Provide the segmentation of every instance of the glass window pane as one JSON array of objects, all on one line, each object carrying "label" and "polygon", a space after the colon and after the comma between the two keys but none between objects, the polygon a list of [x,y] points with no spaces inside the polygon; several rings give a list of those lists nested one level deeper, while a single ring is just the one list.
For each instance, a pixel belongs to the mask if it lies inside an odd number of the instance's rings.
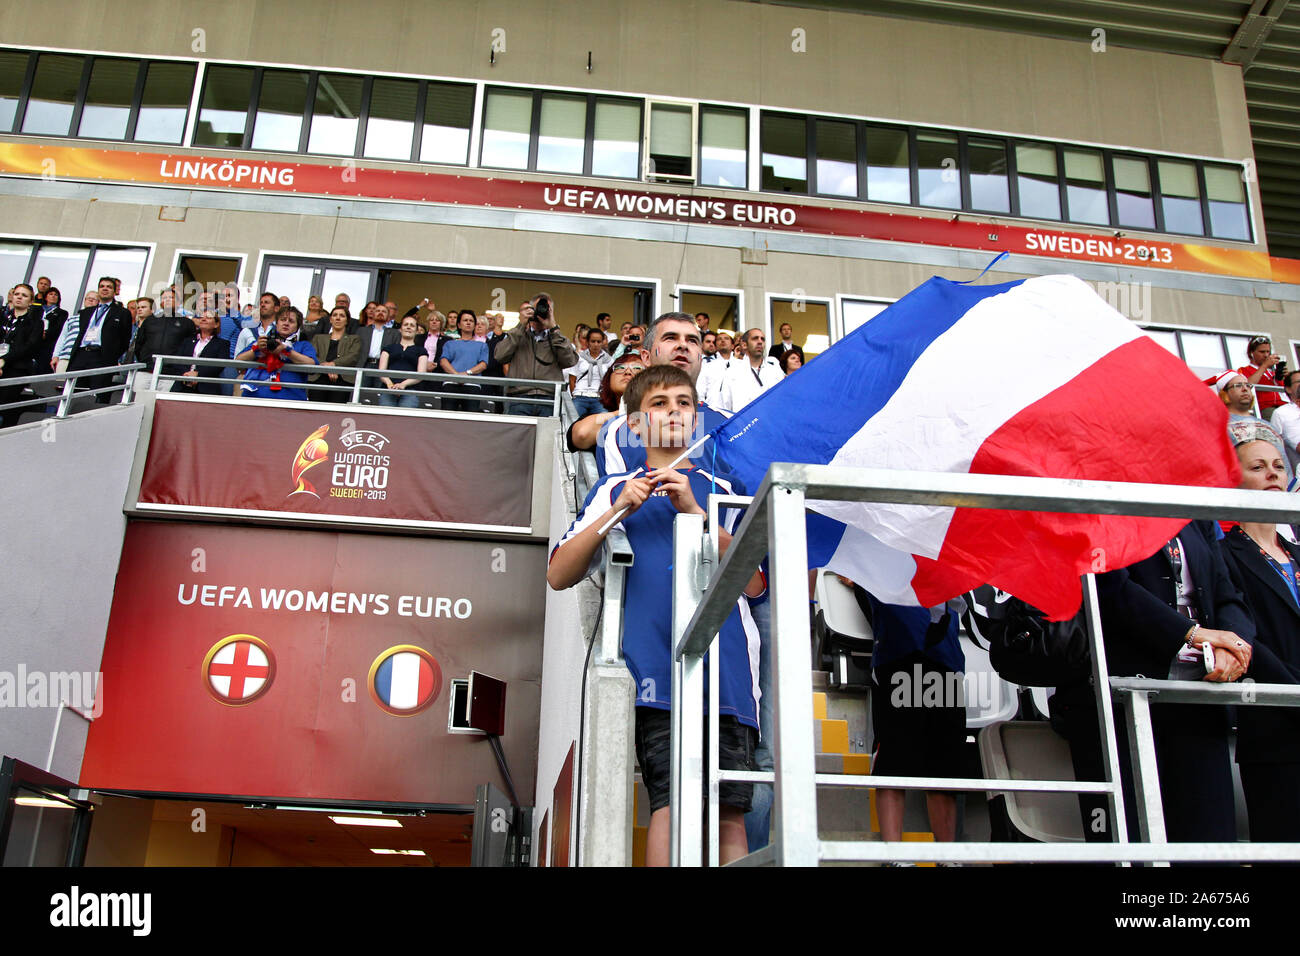
[{"label": "glass window pane", "polygon": [[373,158],[410,160],[418,92],[418,83],[414,81],[376,78],[373,82],[364,145],[364,155]]},{"label": "glass window pane", "polygon": [[1102,156],[1099,152],[1067,149],[1064,153],[1068,213],[1067,219],[1074,222],[1098,224],[1109,224],[1110,220],[1105,184]]},{"label": "glass window pane", "polygon": [[889,307],[893,303],[864,300],[855,300],[845,299],[840,302],[844,328],[844,332],[846,336],[875,317]]},{"label": "glass window pane", "polygon": [[139,61],[130,60],[112,60],[99,58],[94,61],[86,98],[79,124],[78,136],[119,140],[125,138],[132,101],[140,67]]},{"label": "glass window pane", "polygon": [[639,147],[641,136],[641,102],[598,99],[596,103],[592,164],[592,175],[626,178],[637,178]]},{"label": "glass window pane", "polygon": [[252,148],[256,150],[271,150],[294,151],[298,150],[306,106],[308,79],[306,72],[266,70],[263,75],[253,130]]},{"label": "glass window pane", "polygon": [[1050,146],[1030,144],[1016,144],[1017,180],[1021,216],[1057,220],[1061,218],[1056,149]]},{"label": "glass window pane", "polygon": [[956,135],[922,132],[917,134],[918,154],[919,189],[918,201],[921,205],[955,209],[960,208],[961,200],[958,170],[958,144]]},{"label": "glass window pane", "polygon": [[[355,318],[370,298],[371,275],[369,271],[339,269],[326,269],[323,280],[322,291],[322,298],[327,308],[332,308],[336,297],[340,292],[350,296],[352,313]],[[276,294],[285,294],[276,289]]]},{"label": "glass window pane", "polygon": [[703,108],[702,113],[700,181],[702,185],[744,188],[748,183],[747,130],[746,114],[740,111],[711,108]]},{"label": "glass window pane", "polygon": [[17,283],[24,281],[31,256],[33,244],[28,242],[0,241],[0,288],[7,290]]},{"label": "glass window pane", "polygon": [[147,253],[143,248],[114,248],[98,247],[96,251],[88,279],[87,289],[82,291],[81,296],[90,289],[94,288],[99,276],[111,276],[120,280],[121,289],[118,299],[124,303],[140,295],[143,289],[144,269]]},{"label": "glass window pane", "polygon": [[1117,202],[1118,225],[1147,229],[1155,229],[1154,207],[1151,194],[1150,171],[1147,160],[1124,157],[1116,157],[1113,162]]},{"label": "glass window pane", "polygon": [[42,244],[38,251],[31,275],[34,280],[41,276],[49,276],[52,286],[59,288],[64,306],[70,313],[81,308],[81,299],[84,294],[83,279],[89,254],[89,247],[61,246]]},{"label": "glass window pane", "polygon": [[563,173],[582,174],[584,166],[587,100],[585,96],[557,94],[542,94],[537,160],[537,170]]},{"label": "glass window pane", "polygon": [[17,103],[24,81],[30,54],[22,52],[0,51],[0,131],[7,132],[11,130],[16,112]]},{"label": "glass window pane", "polygon": [[[1223,338],[1228,352],[1229,362],[1232,367],[1237,368],[1252,364],[1249,360],[1248,349],[1251,335],[1239,335],[1225,334]],[[1274,351],[1279,351],[1275,347]]]},{"label": "glass window pane", "polygon": [[319,74],[308,142],[308,153],[351,156],[355,154],[363,89],[362,77],[333,74]]},{"label": "glass window pane", "polygon": [[1180,331],[1179,336],[1184,350],[1185,360],[1191,369],[1203,378],[1223,371],[1230,367],[1225,357],[1221,336],[1217,334]]},{"label": "glass window pane", "polygon": [[908,138],[906,130],[882,128],[867,128],[867,198],[871,201],[911,204],[910,163]]},{"label": "glass window pane", "polygon": [[1209,203],[1211,232],[1217,238],[1249,240],[1250,234],[1245,191],[1240,167],[1206,165],[1204,169]]},{"label": "glass window pane", "polygon": [[1177,333],[1169,330],[1159,330],[1143,329],[1144,333],[1176,357],[1181,358],[1178,351],[1177,338]]},{"label": "glass window pane", "polygon": [[[473,119],[475,88],[469,85],[430,82],[427,87],[424,122],[420,157],[421,161],[459,165],[467,165],[471,126]],[[526,165],[528,131],[526,126],[524,140],[524,161]],[[484,165],[501,165],[496,163],[488,164],[485,158]],[[531,106],[527,114],[531,121]],[[532,94],[524,94],[530,101]]]},{"label": "glass window pane", "polygon": [[651,105],[651,121],[649,149],[653,172],[660,175],[693,176],[692,148],[693,138],[693,112],[691,107],[657,103]]},{"label": "glass window pane", "polygon": [[83,69],[83,57],[49,54],[40,54],[22,128],[23,133],[67,135],[70,127],[74,104],[79,87]]},{"label": "glass window pane", "polygon": [[973,209],[997,212],[1010,212],[1010,207],[1007,168],[1006,144],[999,140],[987,140],[969,136],[967,144],[970,178],[971,203]]},{"label": "glass window pane", "polygon": [[196,68],[194,64],[154,62],[149,65],[134,137],[136,141],[179,144],[183,137],[193,90]]},{"label": "glass window pane", "polygon": [[1204,231],[1200,200],[1200,193],[1195,163],[1159,159],[1158,165],[1165,231],[1201,235]]},{"label": "glass window pane", "polygon": [[817,120],[815,126],[817,192],[821,194],[850,197],[858,196],[857,151],[857,129],[854,123]]},{"label": "glass window pane", "polygon": [[248,115],[253,69],[240,67],[209,67],[206,72],[205,86],[194,138],[195,145],[237,147],[242,146]]},{"label": "glass window pane", "polygon": [[532,115],[533,94],[529,92],[494,90],[488,92],[485,107],[481,165],[517,169],[527,169]]},{"label": "glass window pane", "polygon": [[761,118],[761,189],[802,193],[808,192],[807,173],[807,157],[806,122],[805,118],[763,114]]},{"label": "glass window pane", "polygon": [[[314,275],[314,268],[308,267],[273,264],[268,266],[265,288],[278,296],[287,296],[294,305],[305,312],[307,303],[311,293],[311,286]],[[359,302],[353,296],[351,309],[353,316],[366,303],[364,298]],[[333,308],[334,299],[332,295],[324,301],[327,308]],[[334,294],[345,290],[339,287]]]}]

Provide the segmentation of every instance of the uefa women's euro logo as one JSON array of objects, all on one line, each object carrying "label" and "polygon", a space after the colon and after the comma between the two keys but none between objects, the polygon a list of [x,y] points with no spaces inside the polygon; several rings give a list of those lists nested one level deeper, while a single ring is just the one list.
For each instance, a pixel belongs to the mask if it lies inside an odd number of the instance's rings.
[{"label": "uefa women's euro logo", "polygon": [[306,476],[308,471],[325,462],[330,463],[328,496],[332,498],[371,500],[386,500],[392,458],[385,453],[390,442],[386,436],[373,430],[355,428],[351,419],[344,419],[339,448],[333,452],[325,438],[331,429],[328,424],[319,427],[304,440],[293,457],[290,476],[294,486],[287,498],[305,494],[318,499],[323,495]]},{"label": "uefa women's euro logo", "polygon": [[325,461],[329,454],[329,445],[323,438],[329,431],[329,424],[319,426],[299,447],[294,457],[291,469],[291,479],[296,486],[288,497],[302,494],[306,494],[319,499],[319,495],[312,483],[305,478],[306,472]]}]

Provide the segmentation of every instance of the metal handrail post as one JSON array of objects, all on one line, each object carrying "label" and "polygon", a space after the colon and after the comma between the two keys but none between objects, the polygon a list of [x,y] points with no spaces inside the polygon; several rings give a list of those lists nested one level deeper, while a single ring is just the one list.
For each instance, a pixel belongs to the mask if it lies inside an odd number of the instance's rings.
[{"label": "metal handrail post", "polygon": [[[1095,576],[1091,573],[1084,576],[1082,589],[1086,623],[1090,641],[1092,674],[1102,755],[1106,781],[1111,787],[1108,796],[1112,842],[1129,843],[1116,734],[1113,702],[1109,690],[1109,677]],[[1091,821],[1085,821],[1085,826],[1091,825]]]},{"label": "metal handrail post", "polygon": [[130,404],[134,397],[134,386],[136,371],[127,371],[125,374],[125,380],[122,395],[120,400],[120,404]]},{"label": "metal handrail post", "polygon": [[805,499],[803,488],[772,485],[768,494],[768,552],[771,568],[773,682],[775,725],[774,755],[775,775],[773,813],[777,864],[785,866],[817,866],[819,854],[813,720],[809,607],[807,593],[808,552],[806,534]]},{"label": "metal handrail post", "polygon": [[1140,837],[1145,843],[1162,844],[1167,842],[1151,719],[1147,692],[1129,691],[1124,693],[1127,729],[1129,739]]},{"label": "metal handrail post", "polygon": [[65,379],[63,391],[55,415],[55,419],[63,419],[67,417],[69,407],[73,393],[75,389],[75,376]]},{"label": "metal handrail post", "polygon": [[349,399],[349,404],[359,404],[361,399],[361,392],[364,375],[367,370],[363,368],[359,368],[356,375],[351,395]]},{"label": "metal handrail post", "polygon": [[561,400],[561,383],[555,383],[553,403],[552,417],[559,417]]},{"label": "metal handrail post", "polygon": [[150,389],[155,392],[158,390],[159,381],[162,374],[162,356],[155,356],[153,366],[151,384]]},{"label": "metal handrail post", "polygon": [[[704,657],[703,653],[685,653],[672,662],[672,764],[670,826],[671,863],[675,866],[700,866],[703,836],[701,805],[703,732]],[[677,645],[690,623],[702,593],[698,576],[703,536],[703,516],[678,514],[674,521],[672,626],[673,647]]]},{"label": "metal handrail post", "polygon": [[622,632],[623,604],[626,570],[635,560],[625,533],[621,527],[615,526],[606,537],[606,553],[600,651],[600,659],[603,663],[612,664],[621,663],[620,640]]}]

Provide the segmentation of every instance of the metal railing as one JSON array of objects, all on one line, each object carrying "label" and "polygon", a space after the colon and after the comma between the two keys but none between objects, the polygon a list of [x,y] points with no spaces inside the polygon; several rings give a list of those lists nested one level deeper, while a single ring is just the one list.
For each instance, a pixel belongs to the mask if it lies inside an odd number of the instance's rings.
[{"label": "metal railing", "polygon": [[[60,419],[68,417],[73,400],[99,396],[122,391],[122,403],[130,403],[134,396],[134,372],[145,369],[144,364],[130,364],[3,379],[0,384],[5,387],[16,386],[31,387],[34,393],[40,386],[48,384],[56,387],[53,394],[0,404],[0,411],[44,407],[57,403],[53,417]],[[81,379],[114,376],[126,372],[126,381],[91,389],[76,389],[76,383]]]},{"label": "metal railing", "polygon": [[[302,389],[310,396],[319,393],[347,393],[346,404],[361,404],[363,396],[388,395],[412,395],[418,400],[443,399],[475,403],[480,407],[502,404],[508,412],[512,405],[550,405],[552,418],[559,415],[564,382],[415,372],[294,363],[284,365],[282,370],[303,376],[304,382],[280,383],[282,387]],[[154,356],[150,387],[157,392],[160,383],[197,381],[182,374],[164,372],[164,366],[220,367],[248,371],[265,368],[265,364],[227,359],[198,358],[187,356]],[[482,390],[501,388],[502,394],[492,394],[427,390],[393,390],[381,385],[364,385],[367,380],[378,381],[385,377],[417,380],[422,382],[470,385]],[[314,382],[305,381],[310,375],[334,374],[354,379],[350,384],[331,384],[326,381]],[[197,383],[229,387],[235,384],[231,379],[199,376]],[[549,396],[540,395],[526,396],[506,394],[510,388],[547,392]]]},{"label": "metal railing", "polygon": [[[1166,842],[1149,708],[1149,698],[1158,694],[1162,702],[1232,703],[1240,705],[1300,706],[1300,686],[1251,683],[1249,696],[1239,686],[1108,677],[1094,577],[1085,576],[1084,598],[1095,686],[1111,689],[1096,695],[1105,778],[1104,782],[863,776],[815,773],[805,513],[808,501],[827,500],[989,508],[1009,510],[1283,522],[1300,521],[1300,505],[1290,496],[1267,492],[986,475],[906,472],[774,463],[753,498],[724,558],[709,573],[717,554],[716,508],[747,499],[711,498],[707,535],[703,516],[677,515],[674,525],[671,858],[673,865],[701,865],[706,835],[710,863],[717,863],[718,784],[724,781],[773,783],[775,792],[773,837],[769,846],[736,862],[740,864],[815,865],[822,861],[1101,862],[1126,863],[1300,861],[1300,844],[1173,844]],[[1113,842],[1084,844],[991,843],[910,843],[820,840],[817,823],[818,786],[999,792],[1018,791],[1104,794],[1110,802]],[[701,796],[704,779],[704,654],[717,654],[717,634],[762,557],[769,556],[772,610],[775,772],[731,771],[718,769],[716,707],[709,707],[707,834]],[[1141,843],[1129,842],[1118,755],[1112,696],[1125,704]],[[710,670],[711,699],[717,701],[717,666]]]}]

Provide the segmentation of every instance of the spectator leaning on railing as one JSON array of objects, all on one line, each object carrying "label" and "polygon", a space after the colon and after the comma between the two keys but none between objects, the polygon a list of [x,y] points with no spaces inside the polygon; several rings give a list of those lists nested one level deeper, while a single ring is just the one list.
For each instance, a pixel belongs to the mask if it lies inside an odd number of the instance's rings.
[{"label": "spectator leaning on railing", "polygon": [[[196,330],[179,344],[174,351],[159,354],[189,355],[195,358],[228,360],[228,345],[218,334],[220,323],[214,310],[206,310],[197,317],[197,327],[187,317],[183,320]],[[164,366],[164,374],[182,376],[172,384],[171,391],[183,393],[215,395],[223,393],[219,382],[222,366],[190,364],[186,366],[183,362]]]},{"label": "spectator leaning on railing", "polygon": [[253,346],[235,357],[240,361],[262,363],[262,367],[252,370],[244,378],[240,393],[247,397],[274,398],[285,400],[307,400],[307,393],[300,386],[305,383],[306,373],[292,369],[294,365],[316,365],[317,354],[311,344],[297,340],[297,336],[301,322],[301,314],[296,308],[291,307],[281,311],[277,317],[274,331],[258,338]]}]

